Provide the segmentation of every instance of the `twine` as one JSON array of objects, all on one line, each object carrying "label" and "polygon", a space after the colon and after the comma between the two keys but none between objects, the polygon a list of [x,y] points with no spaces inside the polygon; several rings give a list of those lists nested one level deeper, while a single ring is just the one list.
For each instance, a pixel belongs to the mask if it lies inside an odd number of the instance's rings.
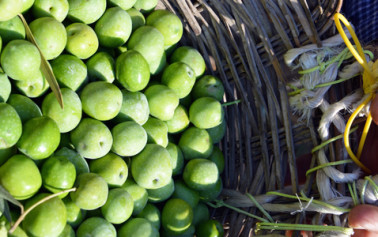
[{"label": "twine", "polygon": [[[355,109],[364,101],[369,97],[369,94],[364,94],[360,99],[351,105],[351,111],[357,110]],[[370,110],[370,103],[368,104],[362,109],[358,115],[359,117],[363,117],[367,116]]]},{"label": "twine", "polygon": [[[289,50],[284,56],[285,62],[293,68],[301,67],[302,71],[298,73],[303,75],[290,86],[295,90],[289,100],[294,114],[298,114],[300,120],[307,120],[308,124],[315,108],[319,108],[323,112],[318,128],[318,132],[322,142],[329,140],[329,129],[332,123],[340,133],[344,133],[347,124],[339,113],[341,110],[352,111],[365,99],[366,99],[362,90],[358,90],[351,94],[346,96],[341,100],[331,105],[324,97],[337,78],[340,78],[336,81],[341,82],[360,74],[364,70],[358,62],[354,62],[347,65],[339,72],[340,67],[344,60],[353,56],[347,47],[339,46],[345,43],[339,34],[326,40],[330,46],[317,49],[312,45],[302,47],[297,49]],[[316,176],[318,189],[322,200],[331,200],[338,196],[337,192],[332,188],[330,180],[340,183],[348,183],[357,180],[360,174],[360,169],[355,169],[350,173],[345,173],[331,166],[327,166],[318,171]],[[319,164],[322,165],[329,163],[327,156],[327,147],[322,147],[317,152],[317,159]],[[358,114],[361,116],[366,115],[370,109],[368,105]],[[345,150],[342,155],[342,159],[347,159],[348,155]],[[299,62],[296,66],[293,62],[297,57]],[[369,65],[373,68],[372,61]]]},{"label": "twine", "polygon": [[343,68],[338,74],[340,78],[351,78],[362,73],[363,71],[363,67],[356,61],[354,62],[343,67]]},{"label": "twine", "polygon": [[355,92],[345,97],[341,100],[331,105],[326,102],[322,104],[321,109],[323,113],[319,125],[318,129],[319,135],[322,140],[326,140],[329,139],[329,128],[332,122],[341,134],[345,129],[345,122],[343,117],[338,113],[343,110],[348,110],[354,107],[356,102],[359,102],[363,95],[363,91],[360,89]]},{"label": "twine", "polygon": [[[314,109],[320,106],[324,101],[324,96],[329,90],[330,86],[328,86],[316,89],[316,85],[323,83],[334,81],[337,77],[338,65],[337,63],[333,63],[326,68],[321,74],[319,70],[313,71],[307,74],[304,74],[300,80],[305,90],[296,95],[289,98],[290,105],[292,106],[294,114],[300,114],[300,120],[305,120],[308,122],[312,115]],[[300,57],[300,61],[301,61],[304,69],[306,65],[309,66],[318,63],[316,59],[307,54],[305,54]]]},{"label": "twine", "polygon": [[[360,174],[360,170],[359,169],[355,169],[352,173],[344,173],[333,167],[324,167],[322,169],[326,175],[334,181],[338,183],[346,183],[354,181],[358,178]],[[329,163],[328,159],[326,157],[325,152],[323,147],[318,153],[318,161],[320,165],[324,164]],[[318,184],[318,189],[324,189],[324,187],[319,185]]]},{"label": "twine", "polygon": [[[358,189],[360,193],[360,197],[363,197],[361,201],[364,203],[376,205],[378,205],[378,190],[376,190],[370,182],[366,182],[368,181],[366,180],[361,179],[357,181],[357,189]],[[378,175],[376,175],[371,178],[374,182],[374,183],[378,184]]]},{"label": "twine", "polygon": [[[291,66],[294,61],[298,56],[308,52],[310,51],[319,50],[319,48],[319,47],[315,44],[308,44],[310,45],[302,46],[304,47],[290,49],[284,56],[284,61],[287,65]],[[320,48],[321,49],[338,46],[339,45],[344,43],[344,42],[342,38],[339,34],[334,36],[333,36],[323,41],[322,42],[322,48]],[[346,33],[349,39],[351,36],[349,32],[346,32]]]},{"label": "twine", "polygon": [[[337,79],[339,68],[344,60],[352,57],[352,54],[348,50],[348,48],[343,48],[336,46],[333,48],[323,48],[318,50],[314,50],[310,52],[306,52],[301,55],[294,55],[300,58],[298,65],[291,66],[293,69],[299,66],[304,70],[298,72],[302,75],[300,79],[293,82],[290,86],[297,89],[297,87],[302,87],[302,89],[298,89],[299,93],[290,97],[289,100],[295,114],[299,115],[301,120],[307,120],[308,123],[312,115],[314,109],[319,107],[325,102],[324,97],[333,83]],[[340,78],[341,81],[346,80],[345,77],[350,78],[356,74],[350,75],[356,71],[357,66],[353,65],[346,68],[343,73],[344,78]],[[288,51],[287,55],[290,55],[290,51]]]},{"label": "twine", "polygon": [[337,197],[336,190],[332,187],[330,179],[323,170],[324,169],[321,169],[317,171],[316,176],[316,182],[320,196],[322,200],[326,200],[328,201],[333,199]]}]

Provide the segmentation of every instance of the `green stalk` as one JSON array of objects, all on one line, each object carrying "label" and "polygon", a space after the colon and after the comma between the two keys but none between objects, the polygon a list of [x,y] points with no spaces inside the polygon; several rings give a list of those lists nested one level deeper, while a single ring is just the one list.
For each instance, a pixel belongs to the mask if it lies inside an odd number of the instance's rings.
[{"label": "green stalk", "polygon": [[300,193],[303,198],[308,198],[305,193],[304,190],[301,190]]},{"label": "green stalk", "polygon": [[[340,67],[343,61],[347,59],[352,58],[353,56],[350,52],[348,48],[345,48],[344,50],[337,55],[330,59],[329,61],[325,62],[318,62],[319,65],[312,68],[307,69],[300,71],[298,71],[298,74],[305,74],[313,72],[317,70],[322,71],[324,71],[329,65],[339,61],[338,66]],[[367,50],[363,50],[364,53],[369,55],[370,59],[373,59],[374,57],[373,53],[371,51]]]},{"label": "green stalk", "polygon": [[328,61],[324,62],[318,62],[319,65],[309,69],[304,70],[297,72],[300,74],[305,74],[310,73],[317,70],[324,71],[329,65],[334,63],[340,60],[341,62],[346,56],[347,53],[348,55],[349,50],[350,49],[346,48],[337,55],[332,58]]},{"label": "green stalk", "polygon": [[[298,74],[305,74],[313,72],[317,70],[323,71],[324,70],[331,64],[335,62],[339,61],[338,66],[339,68],[344,60],[345,60],[353,57],[354,56],[350,53],[348,48],[345,48],[340,54],[332,58],[329,61],[321,63],[318,62],[319,65],[312,68],[306,69],[307,70],[298,71]],[[343,82],[355,77],[359,75],[360,74],[356,74],[351,77],[348,78],[344,78],[330,82],[325,83],[321,84],[315,86],[315,88],[319,88],[329,86]],[[295,90],[287,94],[290,96],[293,96],[300,93],[305,90],[305,88],[301,88],[301,89],[295,87],[289,84],[289,88],[290,87]],[[363,52],[369,56],[371,60],[372,58],[373,60],[374,56],[372,52],[368,50],[363,50]]]},{"label": "green stalk", "polygon": [[348,187],[351,197],[353,201],[355,207],[357,204],[358,204],[356,199],[355,196],[354,192],[353,191],[350,183],[348,183]]},{"label": "green stalk", "polygon": [[270,222],[264,218],[257,216],[243,210],[236,207],[230,205],[220,200],[215,200],[213,201],[217,203],[215,204],[213,204],[209,202],[207,202],[207,206],[208,205],[214,208],[225,207],[226,207],[239,213],[243,214],[252,218],[254,218],[264,222]]},{"label": "green stalk", "polygon": [[359,197],[358,199],[358,194],[356,186],[356,182],[354,180],[352,184],[353,192],[354,192],[357,203],[357,205],[360,204]]},{"label": "green stalk", "polygon": [[333,81],[320,84],[316,85],[315,88],[318,88],[325,87],[333,85],[344,82],[345,81],[349,80],[359,75],[360,74],[356,74],[348,78],[343,78]]},{"label": "green stalk", "polygon": [[349,159],[347,160],[343,160],[334,162],[330,162],[325,164],[320,165],[310,169],[306,172],[306,176],[307,176],[311,173],[317,170],[330,166],[339,165],[348,163],[352,163],[353,161]]},{"label": "green stalk", "polygon": [[237,104],[241,102],[241,100],[234,100],[236,101],[226,102],[228,103],[223,103],[222,106],[225,107],[231,105]]},{"label": "green stalk", "polygon": [[369,59],[374,59],[374,55],[373,52],[372,52],[368,50],[363,50],[364,54],[369,54],[367,55],[371,58]]},{"label": "green stalk", "polygon": [[[333,142],[343,138],[343,134],[340,134],[340,135],[333,137],[325,141],[312,149],[311,152],[314,153],[327,145]],[[356,126],[350,130],[350,134],[354,132],[358,129],[358,126]]]},{"label": "green stalk", "polygon": [[275,223],[264,222],[260,223],[256,223],[256,230],[263,230],[261,229],[270,230],[289,230],[310,231],[322,232],[327,231],[334,231],[343,233],[347,235],[352,235],[353,233],[353,229],[344,227],[336,226],[313,225],[305,224],[297,224],[279,223]]},{"label": "green stalk", "polygon": [[[296,196],[287,194],[285,194],[273,191],[272,191],[265,193],[268,195],[275,195],[284,197],[298,200],[299,198],[302,202],[303,201],[309,202],[310,200],[309,198]],[[350,211],[350,209],[347,209],[339,207],[323,202],[322,202],[318,200],[313,199],[312,202],[319,205],[335,210],[345,213]]]},{"label": "green stalk", "polygon": [[303,91],[305,91],[305,88],[300,88],[302,89],[298,89],[287,94],[290,96],[293,96],[298,94],[302,92]]},{"label": "green stalk", "polygon": [[274,222],[273,218],[270,215],[256,200],[251,194],[247,193],[246,194],[249,199],[250,197],[250,199],[261,212],[268,218],[270,222]]},{"label": "green stalk", "polygon": [[[343,78],[333,81],[320,84],[317,85],[313,88],[320,88],[333,85],[344,82],[345,81],[349,80],[359,75],[360,74],[356,74],[352,76],[347,78]],[[300,92],[307,90],[304,88],[297,88],[297,89],[287,94],[290,96],[293,96],[297,94],[302,93]]]},{"label": "green stalk", "polygon": [[361,203],[364,204],[365,204],[365,195],[367,186],[369,181],[368,181],[366,178],[362,187],[361,194],[360,193]]},{"label": "green stalk", "polygon": [[299,88],[291,84],[288,84],[289,87],[294,90],[298,90]]},{"label": "green stalk", "polygon": [[378,187],[376,183],[372,180],[370,176],[366,176],[365,179],[369,181],[370,185],[372,186],[374,191],[377,197],[378,195]]}]

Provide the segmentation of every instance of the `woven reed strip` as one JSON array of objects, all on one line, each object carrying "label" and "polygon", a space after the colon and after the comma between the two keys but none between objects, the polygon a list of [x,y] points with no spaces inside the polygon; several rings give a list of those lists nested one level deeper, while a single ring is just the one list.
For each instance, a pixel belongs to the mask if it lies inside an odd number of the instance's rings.
[{"label": "woven reed strip", "polygon": [[282,2],[284,1],[278,1],[278,4],[282,13],[283,14],[290,29],[290,32],[292,36],[296,47],[298,47],[300,46],[299,35],[299,31],[294,18],[289,9],[287,5]]},{"label": "woven reed strip", "polygon": [[[228,148],[229,152],[226,152],[229,159],[227,162],[228,166],[229,164],[229,169],[226,169],[226,177],[229,179],[226,179],[227,184],[236,187],[238,182],[237,177],[234,176],[233,171],[235,170],[236,158],[235,156],[236,152],[236,142],[237,136],[235,136],[241,133],[236,133],[235,125],[236,125],[235,115],[235,111],[238,106],[233,106],[229,108],[226,108],[227,119],[228,127],[226,135],[226,141],[225,141],[228,146]],[[254,117],[251,111],[248,114],[248,120],[250,121],[255,121]],[[213,47],[211,47],[211,51],[216,55],[217,55],[217,50]],[[217,62],[219,66],[217,67],[221,68],[221,65],[219,65],[219,56],[214,58],[216,62]],[[209,31],[205,30],[204,32],[206,36],[207,36],[209,41],[211,40],[207,32]],[[253,122],[252,123],[255,127],[257,123]],[[223,72],[221,75],[225,73],[223,71],[222,69],[219,71]],[[214,43],[215,45],[215,42],[211,42]]]},{"label": "woven reed strip", "polygon": [[284,44],[287,49],[293,48],[293,45],[288,35],[285,30],[284,26],[282,24],[283,20],[281,15],[280,17],[281,10],[273,1],[267,0],[269,1],[264,2],[264,8],[266,12],[268,12],[269,15],[271,20],[272,20],[274,26],[280,37],[283,41]]},{"label": "woven reed strip", "polygon": [[[265,163],[265,167],[264,167],[265,169],[264,170],[267,170],[266,166],[267,167],[267,164]],[[265,137],[262,137],[262,141],[265,141]],[[260,134],[266,134],[264,132],[260,132]],[[265,183],[268,183],[269,181]],[[265,160],[267,160],[266,158]],[[265,143],[262,143],[265,144]],[[267,151],[266,154],[267,154]],[[266,151],[266,149],[265,150]],[[261,124],[260,124],[261,125]],[[261,127],[261,126],[260,127]]]},{"label": "woven reed strip", "polygon": [[[297,191],[297,177],[293,151],[293,147],[294,145],[291,136],[290,126],[291,126],[290,122],[288,118],[288,101],[286,98],[286,93],[285,89],[281,86],[280,90],[281,94],[281,101],[283,102],[282,106],[284,119],[284,125],[286,129],[286,136],[288,148],[289,164],[290,169],[291,173],[292,183],[294,183],[293,188],[293,192],[296,193]],[[259,36],[263,43],[265,48],[268,53],[269,58],[273,65],[278,77],[283,80],[282,70],[279,65],[278,60],[275,55],[270,42],[264,29],[263,28],[256,27],[262,23],[258,19],[254,19],[248,11],[246,13],[251,21],[252,25],[255,26]],[[264,173],[266,186],[269,184],[269,178],[267,178],[268,171],[267,162],[267,157],[265,157],[264,167],[265,172]],[[259,124],[261,129],[260,131],[261,141],[263,142],[265,138],[264,134],[264,126],[260,126],[263,124]],[[266,156],[266,147],[262,145],[263,154]],[[256,15],[255,9],[250,9],[253,14]],[[243,5],[236,5],[243,9],[245,12],[245,8],[243,8]],[[235,5],[231,5],[232,8]]]},{"label": "woven reed strip", "polygon": [[[260,136],[260,140],[262,151],[263,158],[264,162],[263,165],[265,181],[267,183],[269,183],[270,177],[270,173],[268,167],[269,166],[268,161],[268,151],[265,142],[266,125],[264,123],[264,117],[263,112],[266,108],[267,107],[262,104],[257,104],[259,105],[255,105],[259,108],[259,112],[257,112],[258,119],[257,119]],[[237,80],[235,81],[240,84],[240,79],[237,72],[235,66],[234,68],[233,64],[231,60],[227,62],[229,63],[227,64],[231,65],[231,71],[233,75],[233,78]],[[230,52],[227,50],[227,47],[222,47],[224,51],[224,55],[226,55],[228,60],[231,56]],[[226,42],[218,30],[217,34],[222,43],[225,43],[221,46],[226,46]],[[213,25],[217,31],[217,28],[219,31],[218,25],[219,24],[213,24]],[[258,100],[255,95],[255,101],[257,102]],[[212,20],[214,16],[215,17],[213,13],[212,15]],[[231,37],[231,42],[234,42],[232,38]],[[214,13],[210,10],[209,8],[209,12]],[[219,23],[219,21],[216,22]]]},{"label": "woven reed strip", "polygon": [[321,47],[321,42],[316,28],[310,12],[308,8],[307,2],[304,1],[306,0],[300,0],[300,4],[302,5],[302,8],[304,11],[305,16],[308,24],[309,24],[311,32],[311,35],[307,35],[311,38],[309,39],[313,39],[313,42],[317,44],[318,47]]}]

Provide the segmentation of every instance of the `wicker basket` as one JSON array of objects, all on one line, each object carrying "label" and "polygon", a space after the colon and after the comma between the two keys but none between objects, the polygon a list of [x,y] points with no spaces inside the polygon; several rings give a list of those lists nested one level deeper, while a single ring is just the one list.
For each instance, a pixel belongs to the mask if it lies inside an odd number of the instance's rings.
[{"label": "wicker basket", "polygon": [[[285,84],[293,75],[283,63],[282,56],[289,49],[312,43],[320,46],[322,40],[336,33],[331,16],[341,8],[342,0],[212,0],[160,0],[158,7],[170,10],[180,17],[184,25],[185,31],[181,44],[190,45],[198,49],[204,57],[207,64],[208,73],[215,75],[222,79],[226,92],[224,101],[242,100],[239,104],[225,107],[227,126],[226,136],[220,144],[225,156],[226,166],[223,176],[224,196],[231,195],[233,190],[242,193],[248,192],[255,196],[269,191],[283,189],[285,185],[285,179],[291,183],[290,191],[297,194],[299,190],[308,190],[313,182],[313,177],[308,178],[304,187],[299,188],[297,175],[296,158],[308,153],[317,143],[316,133],[313,127],[298,123],[290,110]],[[226,236],[252,236],[256,220],[228,209],[219,208],[213,211],[212,215],[224,224]],[[301,215],[284,214],[275,218],[293,223],[302,222]],[[245,208],[247,212],[262,215],[254,208]]]}]

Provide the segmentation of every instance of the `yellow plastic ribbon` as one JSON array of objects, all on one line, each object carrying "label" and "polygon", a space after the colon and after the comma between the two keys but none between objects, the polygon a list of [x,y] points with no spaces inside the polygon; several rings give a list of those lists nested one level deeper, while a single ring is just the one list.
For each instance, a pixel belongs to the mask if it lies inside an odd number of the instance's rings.
[{"label": "yellow plastic ribbon", "polygon": [[[365,143],[366,137],[370,127],[372,120],[371,114],[369,113],[366,121],[358,148],[357,155],[355,155],[351,149],[349,141],[349,137],[350,129],[354,120],[363,108],[369,104],[372,100],[374,98],[378,83],[378,60],[375,62],[367,62],[360,43],[351,25],[345,17],[339,13],[335,13],[334,18],[336,27],[344,41],[346,45],[357,61],[361,64],[364,69],[363,76],[363,89],[365,94],[369,95],[368,98],[363,101],[352,114],[347,122],[346,127],[344,133],[344,144],[349,155],[354,162],[363,170],[367,173],[371,174],[371,170],[364,165],[359,160]],[[346,35],[341,25],[340,21],[342,21],[350,33],[354,42],[356,46],[357,52]]]}]

